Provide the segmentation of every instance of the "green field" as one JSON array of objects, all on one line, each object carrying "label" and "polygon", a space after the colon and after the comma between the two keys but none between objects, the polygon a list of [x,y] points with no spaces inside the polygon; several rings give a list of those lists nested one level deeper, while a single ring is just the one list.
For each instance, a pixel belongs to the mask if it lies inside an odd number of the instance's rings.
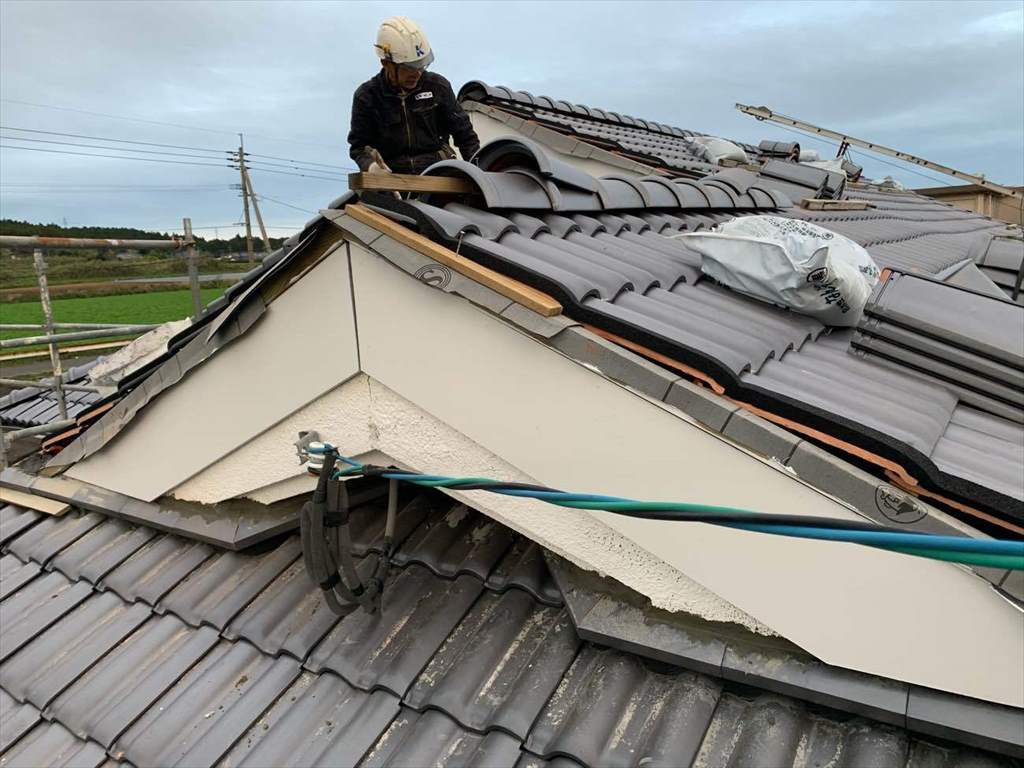
[{"label": "green field", "polygon": [[[133,324],[155,324],[187,317],[191,311],[191,301],[190,290],[178,290],[81,298],[55,299],[53,303],[54,322],[67,323],[71,322]],[[42,324],[43,316],[40,302],[0,303],[0,323],[23,324]],[[223,288],[206,288],[201,291],[204,306],[223,293]],[[32,335],[39,335],[42,331],[2,331],[0,338],[10,338]]]}]

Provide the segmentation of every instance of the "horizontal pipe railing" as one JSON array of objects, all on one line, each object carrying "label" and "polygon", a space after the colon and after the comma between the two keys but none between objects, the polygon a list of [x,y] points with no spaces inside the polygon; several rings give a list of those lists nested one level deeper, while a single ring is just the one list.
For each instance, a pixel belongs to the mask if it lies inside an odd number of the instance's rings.
[{"label": "horizontal pipe railing", "polygon": [[[53,384],[46,382],[28,381],[6,378],[0,378],[0,385],[9,387],[28,388],[34,388],[44,390],[51,389]],[[68,384],[62,382],[61,388],[66,391],[74,391],[98,393],[104,391],[99,387],[95,386]]]},{"label": "horizontal pipe railing", "polygon": [[153,326],[149,325],[128,325],[99,330],[92,330],[9,339],[0,341],[0,349],[7,349],[45,344],[100,338],[105,338],[124,335],[138,335],[152,330]]},{"label": "horizontal pipe railing", "polygon": [[[53,328],[68,329],[114,329],[123,327],[123,324],[109,323],[55,323],[52,324]],[[0,323],[0,331],[27,330],[45,330],[46,326],[42,324],[8,324]],[[149,325],[150,329],[158,327],[157,325]]]},{"label": "horizontal pipe railing", "polygon": [[91,238],[73,238],[61,237],[0,235],[0,247],[17,248],[21,247],[30,248],[109,248],[114,249],[121,248],[137,250],[155,250],[164,249],[179,250],[191,244],[191,240],[177,237],[170,240],[134,240]]}]

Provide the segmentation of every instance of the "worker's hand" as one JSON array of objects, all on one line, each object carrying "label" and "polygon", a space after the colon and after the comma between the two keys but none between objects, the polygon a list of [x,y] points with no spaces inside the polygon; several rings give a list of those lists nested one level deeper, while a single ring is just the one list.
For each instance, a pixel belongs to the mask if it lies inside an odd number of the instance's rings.
[{"label": "worker's hand", "polygon": [[391,170],[385,162],[378,150],[372,147],[367,147],[367,150],[372,160],[367,170],[370,173],[391,173]]}]

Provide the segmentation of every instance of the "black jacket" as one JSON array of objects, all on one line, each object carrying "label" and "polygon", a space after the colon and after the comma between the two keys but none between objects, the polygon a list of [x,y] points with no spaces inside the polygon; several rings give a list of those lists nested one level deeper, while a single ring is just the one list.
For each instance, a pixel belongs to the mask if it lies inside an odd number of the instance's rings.
[{"label": "black jacket", "polygon": [[356,89],[353,100],[351,128],[348,136],[350,155],[362,170],[366,170],[372,161],[365,148],[369,146],[378,150],[392,171],[399,173],[419,173],[436,161],[452,156],[448,137],[453,137],[464,159],[469,159],[479,148],[479,140],[466,114],[457,101],[451,85],[444,77],[432,72],[424,72],[416,88],[404,97],[389,83],[383,70]]}]

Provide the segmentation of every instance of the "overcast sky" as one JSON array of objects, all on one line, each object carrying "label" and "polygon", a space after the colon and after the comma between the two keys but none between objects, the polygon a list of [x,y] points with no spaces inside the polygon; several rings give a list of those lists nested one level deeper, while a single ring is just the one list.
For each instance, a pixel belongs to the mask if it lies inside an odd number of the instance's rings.
[{"label": "overcast sky", "polygon": [[[288,234],[344,189],[344,182],[288,175],[290,159],[333,166],[332,175],[350,164],[346,142],[352,91],[379,68],[370,45],[382,17],[405,14],[422,23],[437,54],[433,68],[458,86],[479,79],[744,141],[793,138],[784,129],[738,114],[734,102],[769,106],[776,111],[892,146],[1004,183],[1024,184],[1024,2],[804,3],[603,2],[482,3],[186,2],[55,2],[0,0],[0,120],[4,145],[97,154],[108,150],[22,141],[13,137],[113,146],[107,142],[10,130],[20,128],[187,147],[160,151],[195,154],[195,147],[224,152],[237,146],[236,132],[245,131],[247,151],[266,156],[264,169],[251,173],[257,192],[266,196],[264,216],[276,234]],[[0,216],[18,219],[172,230],[188,215],[203,234],[230,234],[241,217],[236,174],[216,159],[202,166],[109,159],[18,149],[0,149]],[[907,170],[864,160],[870,176],[892,175],[911,187],[940,185]],[[204,162],[194,158],[139,154],[179,162]],[[829,147],[806,139],[804,145],[828,152]]]}]

